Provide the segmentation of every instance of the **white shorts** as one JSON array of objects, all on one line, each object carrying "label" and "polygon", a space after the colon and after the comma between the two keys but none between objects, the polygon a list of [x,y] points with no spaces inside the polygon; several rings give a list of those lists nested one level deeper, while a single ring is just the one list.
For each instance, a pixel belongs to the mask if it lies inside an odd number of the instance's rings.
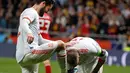
[{"label": "white shorts", "polygon": [[56,42],[52,42],[50,43],[46,43],[40,46],[35,49],[34,49],[29,53],[24,56],[24,57],[19,63],[21,67],[22,71],[22,73],[38,73],[38,63],[42,62],[50,58],[56,51],[55,49],[56,49],[58,44]]},{"label": "white shorts", "polygon": [[[77,67],[78,71],[77,73],[92,73],[93,70],[96,66],[98,62],[98,59],[93,60],[91,63],[88,64],[85,64],[85,63],[77,66],[76,69]],[[103,66],[102,66],[99,71],[98,73],[102,73],[103,71]]]}]

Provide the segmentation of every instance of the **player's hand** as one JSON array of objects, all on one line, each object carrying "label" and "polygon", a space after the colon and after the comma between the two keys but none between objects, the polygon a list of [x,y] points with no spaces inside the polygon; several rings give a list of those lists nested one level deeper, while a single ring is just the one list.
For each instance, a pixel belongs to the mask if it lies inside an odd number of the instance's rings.
[{"label": "player's hand", "polygon": [[27,41],[30,45],[33,41],[34,39],[34,36],[31,34],[33,33],[28,33],[27,36]]},{"label": "player's hand", "polygon": [[59,40],[56,42],[58,42],[58,46],[57,50],[65,50],[65,43],[63,41]]}]

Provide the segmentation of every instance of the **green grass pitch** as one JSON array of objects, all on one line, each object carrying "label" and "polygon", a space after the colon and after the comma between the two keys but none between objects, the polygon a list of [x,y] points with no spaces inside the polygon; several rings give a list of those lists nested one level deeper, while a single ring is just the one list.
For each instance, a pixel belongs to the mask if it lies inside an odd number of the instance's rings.
[{"label": "green grass pitch", "polygon": [[[21,73],[21,71],[19,65],[17,64],[15,59],[9,58],[0,58],[0,73]],[[130,73],[130,66],[124,67],[110,66],[104,65],[104,72],[102,73]],[[60,73],[60,70],[56,61],[52,61],[51,65],[52,63],[52,73]],[[44,72],[44,68],[43,64],[40,64],[39,73],[46,73]]]}]

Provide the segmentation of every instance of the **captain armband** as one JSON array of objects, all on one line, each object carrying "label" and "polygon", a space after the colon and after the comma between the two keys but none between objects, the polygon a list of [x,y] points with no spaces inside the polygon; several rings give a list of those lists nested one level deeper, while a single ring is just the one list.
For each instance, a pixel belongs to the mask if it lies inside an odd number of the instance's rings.
[{"label": "captain armband", "polygon": [[98,55],[101,59],[105,60],[107,58],[108,54],[108,52],[106,50],[102,49],[101,52],[98,53]]}]

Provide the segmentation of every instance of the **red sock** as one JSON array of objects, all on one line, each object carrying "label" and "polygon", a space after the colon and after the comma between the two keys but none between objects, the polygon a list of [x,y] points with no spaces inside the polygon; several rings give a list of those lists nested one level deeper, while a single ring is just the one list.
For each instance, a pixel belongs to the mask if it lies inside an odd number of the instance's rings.
[{"label": "red sock", "polygon": [[51,67],[52,66],[48,65],[44,67],[46,68],[45,69],[46,73],[51,73]]}]

